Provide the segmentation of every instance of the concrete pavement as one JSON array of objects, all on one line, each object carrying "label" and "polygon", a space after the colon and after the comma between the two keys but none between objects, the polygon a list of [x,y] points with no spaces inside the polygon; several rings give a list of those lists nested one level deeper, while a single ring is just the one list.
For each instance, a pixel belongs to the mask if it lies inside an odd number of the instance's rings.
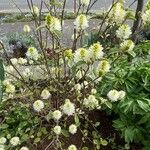
[{"label": "concrete pavement", "polygon": [[[26,0],[0,0],[0,12],[14,12],[18,11],[16,7],[15,6],[12,1],[14,1],[18,6],[18,7],[24,11],[28,11],[28,8]],[[112,1],[113,0],[98,0],[95,4],[92,10],[97,11],[101,9],[102,8],[108,8],[110,5]],[[67,0],[66,7],[66,9],[70,11],[71,10],[73,10],[73,5],[74,7],[73,1],[75,0]],[[129,6],[133,1],[134,0],[126,0],[126,6]],[[33,0],[34,4],[36,5],[40,5],[40,1],[42,0]],[[135,5],[132,7],[135,8]],[[61,1],[63,0],[58,0]]]}]

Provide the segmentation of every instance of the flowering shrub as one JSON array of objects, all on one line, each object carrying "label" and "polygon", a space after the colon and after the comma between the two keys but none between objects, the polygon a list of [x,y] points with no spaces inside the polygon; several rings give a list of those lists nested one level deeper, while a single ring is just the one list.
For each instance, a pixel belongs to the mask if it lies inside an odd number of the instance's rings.
[{"label": "flowering shrub", "polygon": [[[0,136],[0,143],[1,149],[27,150],[32,148],[39,143],[43,143],[45,139],[49,142],[44,149],[60,149],[75,150],[100,149],[101,145],[106,146],[108,143],[101,135],[96,128],[97,123],[89,119],[89,114],[95,110],[103,110],[107,108],[112,108],[116,102],[126,100],[128,90],[123,87],[113,84],[103,94],[106,84],[107,86],[107,80],[102,80],[112,73],[111,71],[117,71],[116,63],[123,58],[127,59],[131,57],[135,57],[135,53],[133,50],[135,46],[134,42],[130,39],[131,33],[131,29],[127,24],[123,24],[127,16],[127,12],[125,9],[122,1],[113,2],[112,6],[109,9],[99,27],[98,34],[106,40],[111,29],[116,33],[112,36],[117,39],[117,46],[114,48],[104,45],[97,41],[88,47],[78,45],[78,41],[85,35],[89,26],[89,20],[88,13],[96,1],[82,0],[79,4],[78,12],[76,14],[76,18],[74,22],[74,28],[73,43],[71,48],[62,47],[61,38],[64,24],[64,13],[66,2],[61,3],[54,1],[49,4],[44,4],[49,8],[49,12],[46,17],[44,22],[41,22],[41,8],[34,6],[32,0],[27,0],[30,10],[35,22],[35,33],[39,46],[39,47],[30,46],[27,51],[25,58],[15,58],[9,59],[6,48],[2,42],[0,42],[1,49],[4,50],[7,60],[7,65],[4,66],[5,74],[5,80],[2,82],[3,86],[3,94],[1,106],[2,125],[0,127],[1,131]],[[68,138],[76,135],[76,134],[81,135],[82,143],[77,145],[70,140],[70,142],[65,142]],[[31,28],[26,24],[23,28],[24,32],[29,34],[31,32]],[[102,83],[102,87],[98,93],[96,88],[99,82]],[[48,35],[52,42],[49,44],[47,40]],[[47,53],[46,49],[50,49],[50,58]],[[87,142],[91,143],[91,147],[88,147]],[[123,69],[122,65],[119,69]]]}]

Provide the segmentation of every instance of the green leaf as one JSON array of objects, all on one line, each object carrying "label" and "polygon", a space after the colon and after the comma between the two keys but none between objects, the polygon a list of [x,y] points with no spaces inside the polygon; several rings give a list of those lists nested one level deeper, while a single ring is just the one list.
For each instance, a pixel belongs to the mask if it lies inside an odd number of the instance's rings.
[{"label": "green leaf", "polygon": [[108,143],[105,139],[101,139],[101,143],[103,146],[107,146],[108,144]]},{"label": "green leaf", "polygon": [[83,147],[82,150],[89,150],[89,148],[87,147]]},{"label": "green leaf", "polygon": [[69,132],[68,131],[63,129],[62,132],[62,133],[65,137],[69,137]]},{"label": "green leaf", "polygon": [[137,104],[138,103],[140,108],[147,112],[149,109],[149,105],[144,102],[140,100],[137,100]]},{"label": "green leaf", "polygon": [[75,114],[74,118],[76,126],[80,126],[80,123],[79,118],[77,114]]},{"label": "green leaf", "polygon": [[127,52],[133,57],[137,56],[135,55],[137,54],[133,51],[131,51]]},{"label": "green leaf", "polygon": [[25,141],[29,139],[29,138],[28,134],[23,134],[21,138],[22,138],[23,141]]},{"label": "green leaf", "polygon": [[107,107],[111,109],[112,107],[112,103],[108,101],[105,102],[105,103]]},{"label": "green leaf", "polygon": [[133,142],[134,136],[134,132],[133,127],[128,127],[125,131],[125,141],[128,143]]},{"label": "green leaf", "polygon": [[36,143],[40,142],[41,138],[36,138],[34,141],[34,143]]}]

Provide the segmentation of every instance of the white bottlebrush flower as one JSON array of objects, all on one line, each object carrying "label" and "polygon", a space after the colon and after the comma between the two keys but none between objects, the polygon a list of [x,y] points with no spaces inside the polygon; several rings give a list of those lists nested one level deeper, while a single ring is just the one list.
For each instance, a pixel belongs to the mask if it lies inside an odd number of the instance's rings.
[{"label": "white bottlebrush flower", "polygon": [[18,65],[18,59],[17,58],[13,58],[9,60],[11,61],[11,62],[14,66]]},{"label": "white bottlebrush flower", "polygon": [[81,4],[85,6],[88,6],[90,2],[90,0],[81,0]]},{"label": "white bottlebrush flower", "polygon": [[23,72],[22,73],[23,77],[26,78],[30,77],[32,74],[32,73],[29,68],[25,68]]},{"label": "white bottlebrush flower", "polygon": [[0,145],[0,150],[5,150],[5,146],[4,145]]},{"label": "white bottlebrush flower", "polygon": [[121,40],[125,40],[128,39],[131,34],[132,34],[131,29],[129,26],[130,25],[124,25],[120,26],[118,30],[116,32],[117,37],[121,39]]},{"label": "white bottlebrush flower", "polygon": [[7,84],[6,86],[6,90],[4,90],[8,93],[14,93],[15,91],[15,86],[10,83],[11,84]]},{"label": "white bottlebrush flower", "polygon": [[78,61],[82,61],[89,62],[90,60],[89,53],[87,49],[83,48],[79,48],[79,50],[78,48],[74,54],[74,59],[75,63],[80,62]]},{"label": "white bottlebrush flower", "polygon": [[67,60],[72,60],[73,56],[73,54],[72,49],[68,49],[64,51],[64,55]]},{"label": "white bottlebrush flower", "polygon": [[6,86],[10,84],[11,84],[11,80],[10,79],[6,79],[3,81],[3,85]]},{"label": "white bottlebrush flower", "polygon": [[80,70],[76,73],[76,75],[77,79],[81,79],[84,74],[84,71]]},{"label": "white bottlebrush flower", "polygon": [[87,81],[83,81],[82,85],[83,83],[83,86],[87,87],[89,84]]},{"label": "white bottlebrush flower", "polygon": [[150,10],[146,10],[144,14],[142,15],[143,23],[145,26],[150,26],[150,18],[149,20],[150,16]]},{"label": "white bottlebrush flower", "polygon": [[54,120],[59,120],[62,116],[62,115],[61,111],[57,110],[55,110],[52,114]]},{"label": "white bottlebrush flower", "polygon": [[68,148],[68,150],[77,150],[76,146],[74,145],[70,145]]},{"label": "white bottlebrush flower", "polygon": [[18,60],[18,64],[23,65],[27,63],[27,60],[24,58],[19,58]]},{"label": "white bottlebrush flower", "polygon": [[54,18],[54,23],[53,27],[54,25],[54,30],[61,31],[61,24],[59,19],[58,18]]},{"label": "white bottlebrush flower", "polygon": [[78,30],[84,30],[89,27],[88,23],[88,19],[87,19],[86,15],[82,14],[78,16],[77,16],[76,20],[74,22],[75,28]]},{"label": "white bottlebrush flower", "polygon": [[119,97],[120,96],[118,91],[116,90],[112,90],[108,92],[107,96],[109,99],[110,100],[113,102],[118,101]]},{"label": "white bottlebrush flower", "polygon": [[16,146],[20,144],[20,140],[19,137],[13,137],[12,139],[11,137],[10,143],[12,146]]},{"label": "white bottlebrush flower", "polygon": [[92,93],[93,95],[97,93],[97,90],[96,89],[92,89],[91,91],[91,95]]},{"label": "white bottlebrush flower", "polygon": [[21,149],[19,150],[29,150],[29,148],[27,147],[21,147]]},{"label": "white bottlebrush flower", "polygon": [[123,100],[126,95],[126,92],[124,91],[119,91],[119,97],[120,101],[122,98]]},{"label": "white bottlebrush flower", "polygon": [[34,47],[29,47],[27,52],[26,55],[29,59],[38,60],[39,55],[37,49]]},{"label": "white bottlebrush flower", "polygon": [[29,64],[31,65],[35,62],[33,60],[29,60]]},{"label": "white bottlebrush flower", "polygon": [[97,99],[96,99],[94,95],[88,95],[90,96],[86,99],[85,97],[83,104],[84,104],[86,108],[93,109],[95,109],[99,107],[99,103]]},{"label": "white bottlebrush flower", "polygon": [[2,145],[6,143],[7,139],[5,137],[1,137],[0,140],[0,144]]},{"label": "white bottlebrush flower", "polygon": [[35,111],[40,112],[44,107],[44,102],[40,100],[38,100],[33,103],[33,107]]},{"label": "white bottlebrush flower", "polygon": [[44,89],[41,93],[41,95],[42,99],[46,99],[50,98],[51,94],[50,93],[47,89]]},{"label": "white bottlebrush flower", "polygon": [[57,125],[58,126],[55,126],[53,130],[55,134],[60,135],[61,133],[61,127]]},{"label": "white bottlebrush flower", "polygon": [[80,91],[82,87],[81,86],[79,83],[75,85],[74,88],[76,91]]},{"label": "white bottlebrush flower", "polygon": [[39,8],[37,6],[33,6],[33,9],[32,7],[31,11],[34,15],[39,16]]},{"label": "white bottlebrush flower", "polygon": [[10,73],[14,72],[14,67],[11,65],[5,67],[5,71]]},{"label": "white bottlebrush flower", "polygon": [[100,62],[97,69],[97,74],[101,76],[102,75],[110,71],[111,66],[110,65],[108,61],[107,60],[104,60],[100,61]]},{"label": "white bottlebrush flower", "polygon": [[29,25],[24,25],[23,30],[24,32],[29,33],[31,30]]},{"label": "white bottlebrush flower", "polygon": [[95,59],[101,59],[103,57],[104,53],[102,50],[103,50],[103,49],[102,45],[98,42],[96,43],[94,43],[94,44],[90,46],[89,51],[89,57],[93,60],[95,61]]},{"label": "white bottlebrush flower", "polygon": [[125,40],[124,42],[120,44],[120,49],[125,52],[130,52],[134,49],[135,45],[133,41],[131,40]]},{"label": "white bottlebrush flower", "polygon": [[46,17],[46,25],[49,30],[53,32],[54,31],[61,31],[61,24],[59,19],[55,17],[50,15],[49,13]]},{"label": "white bottlebrush flower", "polygon": [[74,103],[73,103],[69,101],[71,100],[67,99],[66,98],[65,103],[62,107],[63,113],[69,116],[73,115],[75,112],[75,107]]},{"label": "white bottlebrush flower", "polygon": [[117,2],[119,3],[114,4],[116,5],[112,7],[114,8],[110,11],[108,18],[109,16],[110,23],[111,23],[115,22],[117,25],[121,24],[124,20],[126,16],[127,13],[126,12],[124,8],[123,3]]},{"label": "white bottlebrush flower", "polygon": [[73,124],[69,126],[69,131],[71,134],[75,134],[77,131],[77,126],[74,124]]}]

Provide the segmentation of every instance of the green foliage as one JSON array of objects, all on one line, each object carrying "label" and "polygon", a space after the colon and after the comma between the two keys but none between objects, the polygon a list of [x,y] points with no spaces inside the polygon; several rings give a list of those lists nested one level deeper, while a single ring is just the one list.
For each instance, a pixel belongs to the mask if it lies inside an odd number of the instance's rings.
[{"label": "green foliage", "polygon": [[[5,101],[0,104],[0,115],[3,121],[2,122],[0,125],[0,137],[6,137],[9,139],[13,137],[18,136],[21,140],[22,143],[26,143],[28,140],[32,140],[32,138],[36,137],[37,134],[37,138],[40,138],[41,136],[46,134],[47,132],[45,128],[39,128],[39,123],[40,123],[39,118],[32,115],[33,114],[29,112],[30,108],[28,104],[24,104],[20,102],[17,103]],[[38,141],[35,138],[36,142]],[[7,105],[7,110],[6,108]],[[38,130],[39,129],[39,132]]]},{"label": "green foliage", "polygon": [[150,74],[149,51],[149,46],[150,42],[148,40],[137,45],[134,50],[135,51],[137,56],[131,60],[130,56],[126,56],[122,55],[120,58],[111,51],[108,53],[109,57],[112,61],[112,69],[110,73],[109,73],[98,87],[99,91],[99,93],[103,95],[105,94],[106,95],[110,89],[124,90],[127,94],[126,98],[118,103],[114,103],[113,106],[112,110],[120,117],[114,121],[114,127],[119,131],[121,131],[122,135],[127,143],[138,142],[142,143],[144,144],[150,137],[150,131],[149,133],[150,127],[150,123],[149,119],[150,115]]},{"label": "green foliage", "polygon": [[30,46],[34,46],[35,48],[36,44],[36,43],[34,39],[31,35],[23,33],[24,32],[15,32],[7,34],[7,37],[8,41],[13,40],[19,40],[28,47]]}]

